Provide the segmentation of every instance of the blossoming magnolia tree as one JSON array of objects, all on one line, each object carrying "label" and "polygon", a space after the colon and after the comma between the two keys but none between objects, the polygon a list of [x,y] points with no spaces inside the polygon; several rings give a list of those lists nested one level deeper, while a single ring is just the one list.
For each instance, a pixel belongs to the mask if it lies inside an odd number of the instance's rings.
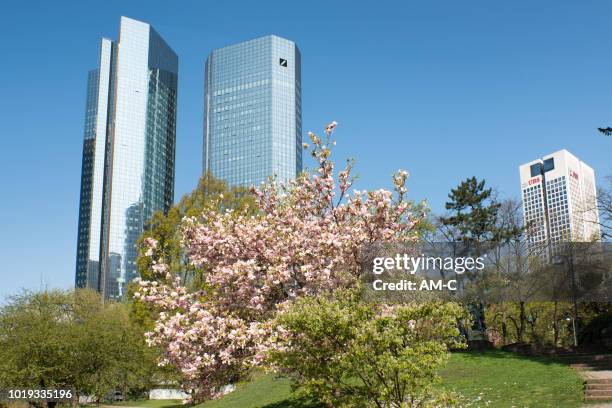
[{"label": "blossoming magnolia tree", "polygon": [[188,291],[159,256],[156,242],[149,239],[147,255],[152,257],[153,281],[140,281],[140,288],[135,297],[154,306],[160,313],[154,330],[147,334],[149,344],[161,347],[164,352],[161,364],[174,364],[185,378],[184,385],[198,401],[218,396],[219,387],[235,377],[245,367],[262,362],[265,348],[276,335],[270,323],[276,312],[300,296],[353,286],[360,276],[359,252],[368,243],[395,240],[409,241],[418,239],[417,227],[424,217],[423,208],[412,204],[405,198],[407,173],[399,170],[393,177],[394,192],[383,190],[348,193],[354,179],[351,175],[352,163],[348,161],[346,167],[335,175],[330,155],[336,123],[332,122],[325,130],[325,138],[309,133],[312,144],[311,154],[318,163],[318,169],[311,174],[305,173],[287,185],[279,186],[273,180],[252,191],[258,201],[259,215],[251,216],[236,210],[209,211],[196,218],[184,218],[183,244],[191,263],[207,270],[205,278],[206,289],[195,292]]}]

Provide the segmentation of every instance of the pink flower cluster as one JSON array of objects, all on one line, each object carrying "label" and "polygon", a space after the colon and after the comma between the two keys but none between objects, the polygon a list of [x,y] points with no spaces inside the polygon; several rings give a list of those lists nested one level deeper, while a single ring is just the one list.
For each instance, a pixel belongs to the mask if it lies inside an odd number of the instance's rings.
[{"label": "pink flower cluster", "polygon": [[[326,139],[322,139],[311,133],[312,155],[320,166],[314,174],[305,173],[287,185],[279,186],[273,180],[252,191],[256,198],[260,212],[255,217],[236,210],[206,212],[199,217],[184,219],[183,244],[192,264],[205,268],[207,290],[189,294],[177,279],[173,279],[163,260],[154,260],[152,269],[159,282],[141,282],[141,290],[134,296],[162,310],[154,331],[148,334],[148,342],[164,349],[164,363],[171,363],[180,369],[186,380],[185,386],[198,392],[202,398],[214,397],[220,385],[228,381],[227,376],[246,364],[259,363],[263,357],[263,345],[278,333],[272,333],[268,323],[278,309],[297,297],[350,286],[356,282],[361,272],[359,261],[360,250],[369,243],[395,240],[408,241],[418,239],[415,226],[425,215],[405,200],[407,173],[401,170],[393,176],[394,192],[384,190],[348,193],[353,181],[351,161],[335,177],[333,163],[329,160],[333,129],[338,125],[334,121],[325,130]],[[152,255],[156,242],[148,242]]]}]

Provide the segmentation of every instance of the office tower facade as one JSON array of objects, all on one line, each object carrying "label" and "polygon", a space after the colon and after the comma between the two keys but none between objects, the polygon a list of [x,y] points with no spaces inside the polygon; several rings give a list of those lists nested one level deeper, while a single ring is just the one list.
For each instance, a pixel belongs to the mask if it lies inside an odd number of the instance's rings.
[{"label": "office tower facade", "polygon": [[102,293],[105,299],[120,299],[124,296],[127,283],[137,276],[136,259],[137,255],[136,244],[148,219],[158,210],[167,211],[173,203],[178,67],[178,56],[149,24],[121,16],[119,40],[101,39],[99,68],[89,72],[87,89],[76,263],[76,287],[91,287]]},{"label": "office tower facade", "polygon": [[596,199],[595,175],[593,169],[566,150],[559,151],[522,165],[519,168],[521,183],[524,223],[528,227],[527,232],[529,247],[567,241],[582,242],[600,238],[599,220]]},{"label": "office tower facade", "polygon": [[212,51],[206,60],[205,73],[205,93],[203,171],[208,171],[232,186],[246,186],[257,185],[274,174],[280,183],[294,178],[302,171],[301,77],[301,60],[299,48],[293,42],[276,36],[270,35]]}]

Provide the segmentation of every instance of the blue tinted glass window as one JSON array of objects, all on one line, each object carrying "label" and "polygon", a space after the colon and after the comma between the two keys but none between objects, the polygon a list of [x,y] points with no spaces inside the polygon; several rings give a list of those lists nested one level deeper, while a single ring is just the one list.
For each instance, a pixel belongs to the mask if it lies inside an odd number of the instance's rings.
[{"label": "blue tinted glass window", "polygon": [[541,175],[542,169],[542,165],[541,163],[537,163],[530,166],[531,177],[535,177],[536,176]]},{"label": "blue tinted glass window", "polygon": [[544,172],[547,172],[554,169],[554,158],[550,158],[545,160],[544,159],[543,168]]}]

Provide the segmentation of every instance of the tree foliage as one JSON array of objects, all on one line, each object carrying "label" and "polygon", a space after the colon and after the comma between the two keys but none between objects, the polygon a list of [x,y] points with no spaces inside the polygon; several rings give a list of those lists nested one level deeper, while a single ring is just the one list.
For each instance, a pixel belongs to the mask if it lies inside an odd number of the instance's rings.
[{"label": "tree foliage", "polygon": [[442,226],[447,227],[447,234],[452,241],[458,241],[476,246],[484,242],[499,242],[521,233],[519,228],[505,228],[499,225],[499,219],[498,215],[501,205],[494,197],[492,188],[485,188],[485,180],[479,180],[475,177],[471,177],[462,182],[448,194],[449,200],[444,206],[451,213],[447,216],[439,218]]},{"label": "tree foliage", "polygon": [[612,241],[612,176],[608,176],[606,179],[607,185],[599,189],[597,197],[597,208],[599,215],[599,223],[601,234],[601,239],[608,242]]},{"label": "tree foliage", "polygon": [[94,395],[99,401],[112,390],[120,390],[126,393],[141,393],[150,386],[155,365],[155,357],[150,349],[145,347],[142,329],[131,322],[125,305],[116,303],[102,304],[99,294],[90,290],[64,291],[53,290],[34,293],[27,292],[13,297],[0,311],[0,388],[69,388],[81,395]]},{"label": "tree foliage", "polygon": [[601,127],[596,129],[602,134],[606,136],[608,136],[612,135],[612,129],[611,127],[601,128]]},{"label": "tree foliage", "polygon": [[465,310],[455,303],[427,302],[391,306],[363,302],[357,291],[339,290],[333,296],[323,295],[299,299],[287,310],[279,314],[274,323],[278,326],[278,346],[271,349],[269,362],[292,376],[296,388],[307,396],[324,402],[331,407],[438,407],[450,405],[452,401],[436,384],[438,380],[437,370],[447,362],[449,347],[458,348],[464,345],[459,333],[457,321],[465,316]]}]

